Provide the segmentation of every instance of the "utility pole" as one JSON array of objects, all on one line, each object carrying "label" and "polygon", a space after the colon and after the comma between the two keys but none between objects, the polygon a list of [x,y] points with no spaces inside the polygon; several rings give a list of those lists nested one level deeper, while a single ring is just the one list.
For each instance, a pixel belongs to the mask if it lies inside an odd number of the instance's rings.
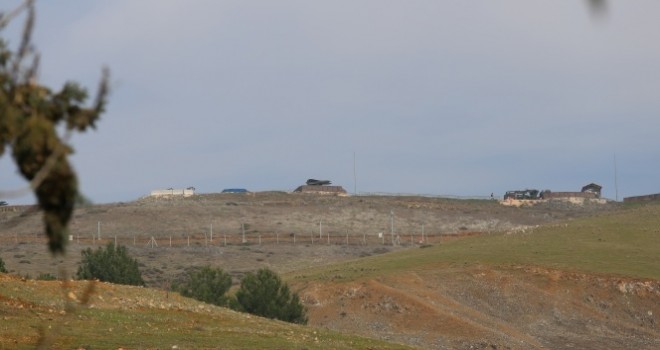
[{"label": "utility pole", "polygon": [[616,153],[614,153],[614,173],[615,191],[615,199],[618,203],[618,183],[617,166]]},{"label": "utility pole", "polygon": [[390,212],[391,230],[391,242],[394,247],[394,215],[393,211]]},{"label": "utility pole", "polygon": [[356,154],[357,153],[353,152],[353,166],[354,184],[354,195],[358,194],[357,193],[357,185],[356,168]]}]

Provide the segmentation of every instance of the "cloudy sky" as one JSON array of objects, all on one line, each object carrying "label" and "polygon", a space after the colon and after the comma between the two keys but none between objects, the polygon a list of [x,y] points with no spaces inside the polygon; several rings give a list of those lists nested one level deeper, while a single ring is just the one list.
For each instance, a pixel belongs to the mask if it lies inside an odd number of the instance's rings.
[{"label": "cloudy sky", "polygon": [[[655,0],[611,1],[605,16],[595,17],[584,1],[503,0],[499,1],[382,0],[318,1],[125,0],[103,1],[75,0],[43,1],[38,1],[34,39],[41,56],[40,82],[57,89],[67,80],[76,80],[94,91],[104,64],[111,69],[112,92],[108,109],[96,131],[75,135],[72,141],[76,154],[72,157],[84,194],[96,203],[131,201],[156,189],[195,186],[200,193],[217,192],[228,187],[242,187],[253,191],[293,189],[309,178],[328,179],[350,191],[472,196],[502,195],[506,190],[530,188],[575,191],[591,181],[604,186],[604,197],[615,199],[615,163],[620,197],[660,192],[660,20],[660,2]],[[0,188],[4,190],[25,186],[6,154],[0,161]],[[20,18],[1,34],[15,44],[22,23]],[[13,203],[33,201],[29,196],[9,199]],[[3,10],[12,9],[17,1],[3,1]]]}]

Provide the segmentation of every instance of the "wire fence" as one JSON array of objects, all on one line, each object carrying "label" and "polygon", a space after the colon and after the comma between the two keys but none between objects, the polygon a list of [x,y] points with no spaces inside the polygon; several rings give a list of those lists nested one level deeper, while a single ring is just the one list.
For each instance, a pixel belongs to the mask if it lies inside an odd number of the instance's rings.
[{"label": "wire fence", "polygon": [[[375,234],[344,234],[330,233],[326,234],[266,233],[238,235],[234,234],[210,234],[148,235],[144,234],[126,235],[103,234],[100,238],[97,234],[75,234],[68,237],[70,245],[91,246],[113,243],[119,245],[154,248],[159,247],[168,247],[172,248],[210,246],[220,247],[227,246],[262,245],[297,245],[308,246],[312,245],[357,246],[412,246],[438,243],[451,237],[449,235],[420,233],[414,234],[379,233]],[[0,235],[0,243],[6,246],[12,244],[46,244],[47,240],[43,233],[31,235]]]}]

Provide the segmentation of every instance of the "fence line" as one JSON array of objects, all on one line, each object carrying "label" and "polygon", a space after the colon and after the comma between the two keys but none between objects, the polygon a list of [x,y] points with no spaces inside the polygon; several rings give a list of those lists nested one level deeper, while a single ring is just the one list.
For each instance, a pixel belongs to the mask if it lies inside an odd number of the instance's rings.
[{"label": "fence line", "polygon": [[[105,231],[103,237],[99,239],[96,233],[70,235],[68,244],[72,246],[100,246],[112,243],[121,245],[148,248],[164,248],[241,246],[280,245],[325,246],[408,246],[438,243],[453,236],[452,235],[421,233],[406,233],[391,235],[390,233],[372,234],[324,233],[320,238],[318,233],[305,234],[289,233],[291,234],[268,233],[233,234],[229,235],[220,233],[215,235],[216,239],[210,240],[206,233],[192,234],[162,235],[146,234],[129,234],[117,235]],[[40,232],[39,234],[20,235],[14,234],[0,236],[0,243],[4,245],[11,244],[29,244],[33,243],[46,244],[48,239]]]}]

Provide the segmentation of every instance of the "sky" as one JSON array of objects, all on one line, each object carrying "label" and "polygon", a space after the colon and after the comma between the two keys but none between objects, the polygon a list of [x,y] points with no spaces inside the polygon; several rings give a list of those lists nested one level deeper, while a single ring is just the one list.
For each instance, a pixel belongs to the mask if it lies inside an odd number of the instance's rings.
[{"label": "sky", "polygon": [[[660,192],[660,43],[660,2],[655,0],[609,1],[607,12],[596,17],[584,1],[503,0],[499,1],[392,0],[274,1],[172,0],[54,1],[38,1],[34,43],[41,56],[39,82],[56,90],[69,80],[80,82],[94,95],[104,66],[111,68],[111,90],[109,105],[96,130],[72,136],[75,153],[71,158],[84,195],[95,203],[133,201],[157,189],[195,187],[200,194],[240,187],[253,191],[291,191],[310,178],[327,179],[353,193],[395,193],[466,196],[502,196],[505,191],[529,188],[576,192],[591,181],[603,186],[603,196],[612,199]],[[0,191],[26,187],[7,153],[0,160]],[[25,16],[16,18],[1,35],[15,45]],[[15,204],[34,202],[33,196],[4,199]],[[2,1],[3,12],[15,7],[20,1]]]}]

